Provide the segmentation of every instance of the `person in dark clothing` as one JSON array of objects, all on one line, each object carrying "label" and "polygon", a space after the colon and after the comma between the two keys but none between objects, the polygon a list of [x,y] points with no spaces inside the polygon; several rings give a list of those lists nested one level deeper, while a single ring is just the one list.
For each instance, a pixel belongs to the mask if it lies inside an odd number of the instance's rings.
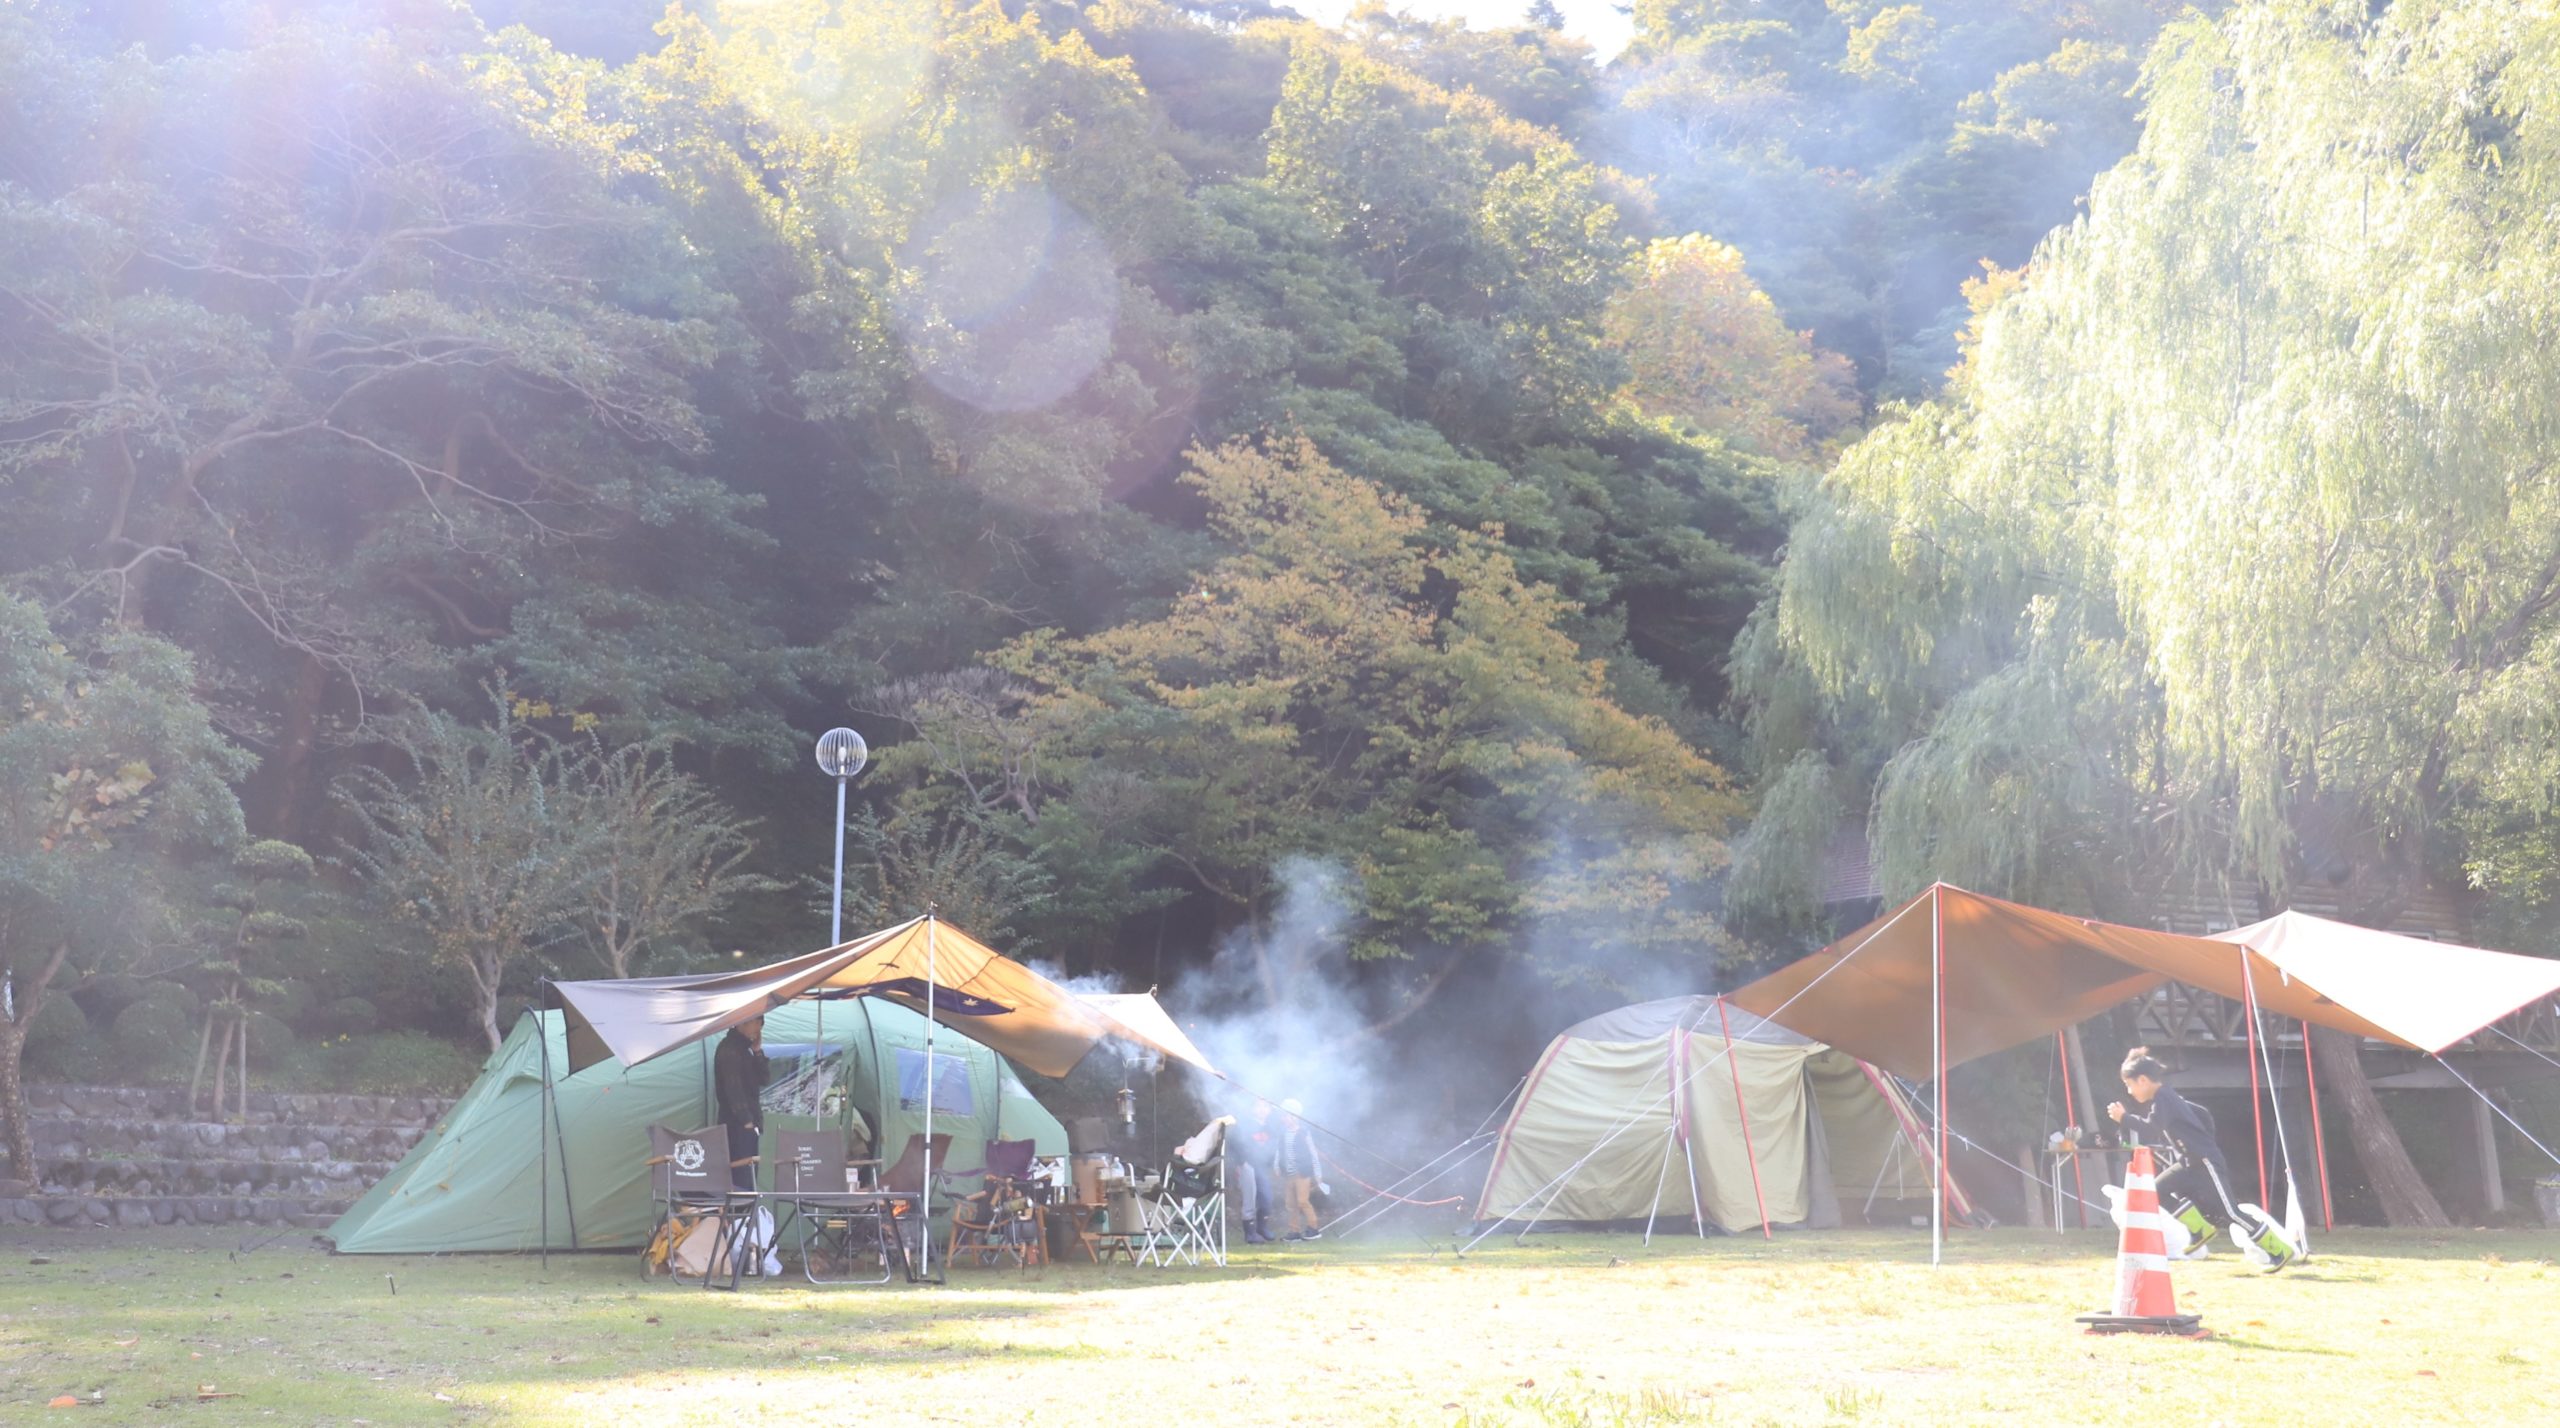
[{"label": "person in dark clothing", "polygon": [[761,1094],[769,1074],[769,1062],[761,1046],[763,1019],[758,1016],[734,1025],[719,1043],[713,1059],[715,1114],[726,1130],[732,1159],[748,1161],[733,1168],[733,1184],[744,1190],[754,1186],[754,1158],[760,1154]]},{"label": "person in dark clothing", "polygon": [[1248,1120],[1233,1133],[1244,1239],[1250,1244],[1272,1243],[1271,1216],[1277,1204],[1279,1191],[1276,1172],[1277,1134],[1272,1119],[1273,1108],[1267,1100],[1256,1099]]},{"label": "person in dark clothing", "polygon": [[2113,1102],[2106,1108],[2109,1117],[2127,1129],[2129,1144],[2147,1143],[2167,1151],[2174,1164],[2163,1168],[2155,1183],[2163,1210],[2186,1226],[2196,1246],[2190,1255],[2202,1255],[2213,1228],[2201,1205],[2218,1204],[2235,1243],[2255,1242],[2271,1262],[2266,1268],[2279,1270],[2295,1256],[2291,1245],[2245,1216],[2230,1194],[2231,1176],[2210,1117],[2165,1082],[2167,1068],[2140,1046],[2129,1052],[2119,1074],[2133,1103]]}]

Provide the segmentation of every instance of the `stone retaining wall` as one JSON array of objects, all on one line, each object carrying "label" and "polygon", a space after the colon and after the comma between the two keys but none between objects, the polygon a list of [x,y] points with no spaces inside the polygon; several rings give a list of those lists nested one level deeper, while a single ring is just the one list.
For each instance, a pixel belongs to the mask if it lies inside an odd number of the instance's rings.
[{"label": "stone retaining wall", "polygon": [[0,1225],[145,1227],[150,1225],[228,1223],[325,1226],[397,1163],[453,1104],[446,1098],[251,1092],[245,1118],[211,1118],[189,1111],[183,1089],[36,1085],[27,1088],[37,1179],[0,1182]]}]

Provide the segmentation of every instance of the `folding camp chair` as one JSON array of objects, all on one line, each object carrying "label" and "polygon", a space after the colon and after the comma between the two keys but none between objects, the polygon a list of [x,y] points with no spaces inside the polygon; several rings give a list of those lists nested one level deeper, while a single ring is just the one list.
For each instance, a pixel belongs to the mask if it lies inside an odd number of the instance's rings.
[{"label": "folding camp chair", "polygon": [[[650,1182],[655,1221],[642,1261],[644,1275],[654,1266],[656,1246],[672,1220],[711,1221],[714,1237],[702,1286],[710,1288],[724,1265],[729,1273],[728,1289],[736,1289],[749,1254],[761,1255],[761,1246],[754,1243],[758,1198],[752,1189],[740,1190],[734,1184],[735,1167],[753,1164],[753,1158],[731,1159],[725,1126],[717,1125],[682,1133],[665,1126],[650,1126]],[[673,1255],[666,1256],[673,1274]]]},{"label": "folding camp chair", "polygon": [[[926,1145],[923,1135],[911,1133],[898,1159],[880,1174],[880,1189],[895,1197],[889,1201],[891,1214],[896,1221],[911,1280],[915,1278],[913,1266],[925,1245],[926,1224],[931,1213],[925,1175]],[[931,1140],[931,1159],[937,1166],[944,1160],[952,1136],[938,1132]]]},{"label": "folding camp chair", "polygon": [[[844,1140],[838,1131],[774,1131],[772,1177],[774,1202],[790,1217],[805,1278],[811,1283],[885,1283],[902,1259],[902,1247],[893,1229],[890,1202],[876,1194],[849,1190]],[[876,1257],[880,1272],[876,1279],[821,1279],[816,1270],[820,1253],[848,1270],[860,1259]]]},{"label": "folding camp chair", "polygon": [[1148,1231],[1135,1262],[1168,1267],[1177,1262],[1198,1266],[1204,1257],[1222,1269],[1227,1264],[1226,1200],[1223,1127],[1213,1123],[1219,1134],[1204,1134],[1185,1144],[1140,1191]]},{"label": "folding camp chair", "polygon": [[[1043,1189],[1030,1177],[1037,1144],[1030,1140],[988,1142],[983,1166],[973,1171],[954,1172],[943,1186],[952,1196],[952,1221],[945,1261],[956,1265],[971,1255],[981,1266],[992,1264],[998,1255],[1008,1255],[1025,1268],[1046,1262],[1046,1231]],[[953,1183],[974,1177],[979,1184],[967,1193],[953,1193]]]}]

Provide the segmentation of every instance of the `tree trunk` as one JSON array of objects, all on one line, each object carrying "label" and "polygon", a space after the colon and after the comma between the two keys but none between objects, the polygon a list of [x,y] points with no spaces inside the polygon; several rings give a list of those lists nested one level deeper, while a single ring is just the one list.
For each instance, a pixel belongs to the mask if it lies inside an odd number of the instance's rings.
[{"label": "tree trunk", "polygon": [[37,1182],[21,1076],[21,1061],[27,1022],[0,1017],[0,1121],[5,1121],[4,1131],[9,1176],[25,1182],[31,1195]]},{"label": "tree trunk", "polygon": [[498,994],[494,981],[479,991],[479,1013],[480,1023],[490,1052],[494,1054],[501,1048],[502,1040],[498,1025]]},{"label": "tree trunk", "polygon": [[299,844],[303,839],[321,709],[328,689],[328,672],[321,662],[306,655],[302,658],[284,708],[282,736],[275,758],[265,822],[267,836]]},{"label": "tree trunk", "polygon": [[22,1056],[27,1032],[45,1002],[48,988],[67,960],[68,945],[55,947],[41,970],[15,996],[14,1016],[0,1014],[0,1144],[5,1144],[12,1175],[33,1187],[37,1182],[22,1076]]},{"label": "tree trunk", "polygon": [[2359,1039],[2328,1027],[2310,1027],[2314,1057],[2325,1089],[2346,1109],[2352,1144],[2379,1201],[2386,1224],[2394,1227],[2443,1228],[2451,1222],[2413,1164],[2361,1067]]}]

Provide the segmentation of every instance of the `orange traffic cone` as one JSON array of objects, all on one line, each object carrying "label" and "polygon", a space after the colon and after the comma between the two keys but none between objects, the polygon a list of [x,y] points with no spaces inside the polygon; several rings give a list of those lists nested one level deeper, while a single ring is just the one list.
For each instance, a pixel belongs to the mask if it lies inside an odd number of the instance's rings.
[{"label": "orange traffic cone", "polygon": [[2159,1204],[2152,1153],[2146,1146],[2133,1149],[2123,1192],[2117,1290],[2112,1313],[2079,1316],[2090,1333],[2138,1332],[2203,1337],[2200,1316],[2177,1312],[2165,1243],[2166,1218]]}]

